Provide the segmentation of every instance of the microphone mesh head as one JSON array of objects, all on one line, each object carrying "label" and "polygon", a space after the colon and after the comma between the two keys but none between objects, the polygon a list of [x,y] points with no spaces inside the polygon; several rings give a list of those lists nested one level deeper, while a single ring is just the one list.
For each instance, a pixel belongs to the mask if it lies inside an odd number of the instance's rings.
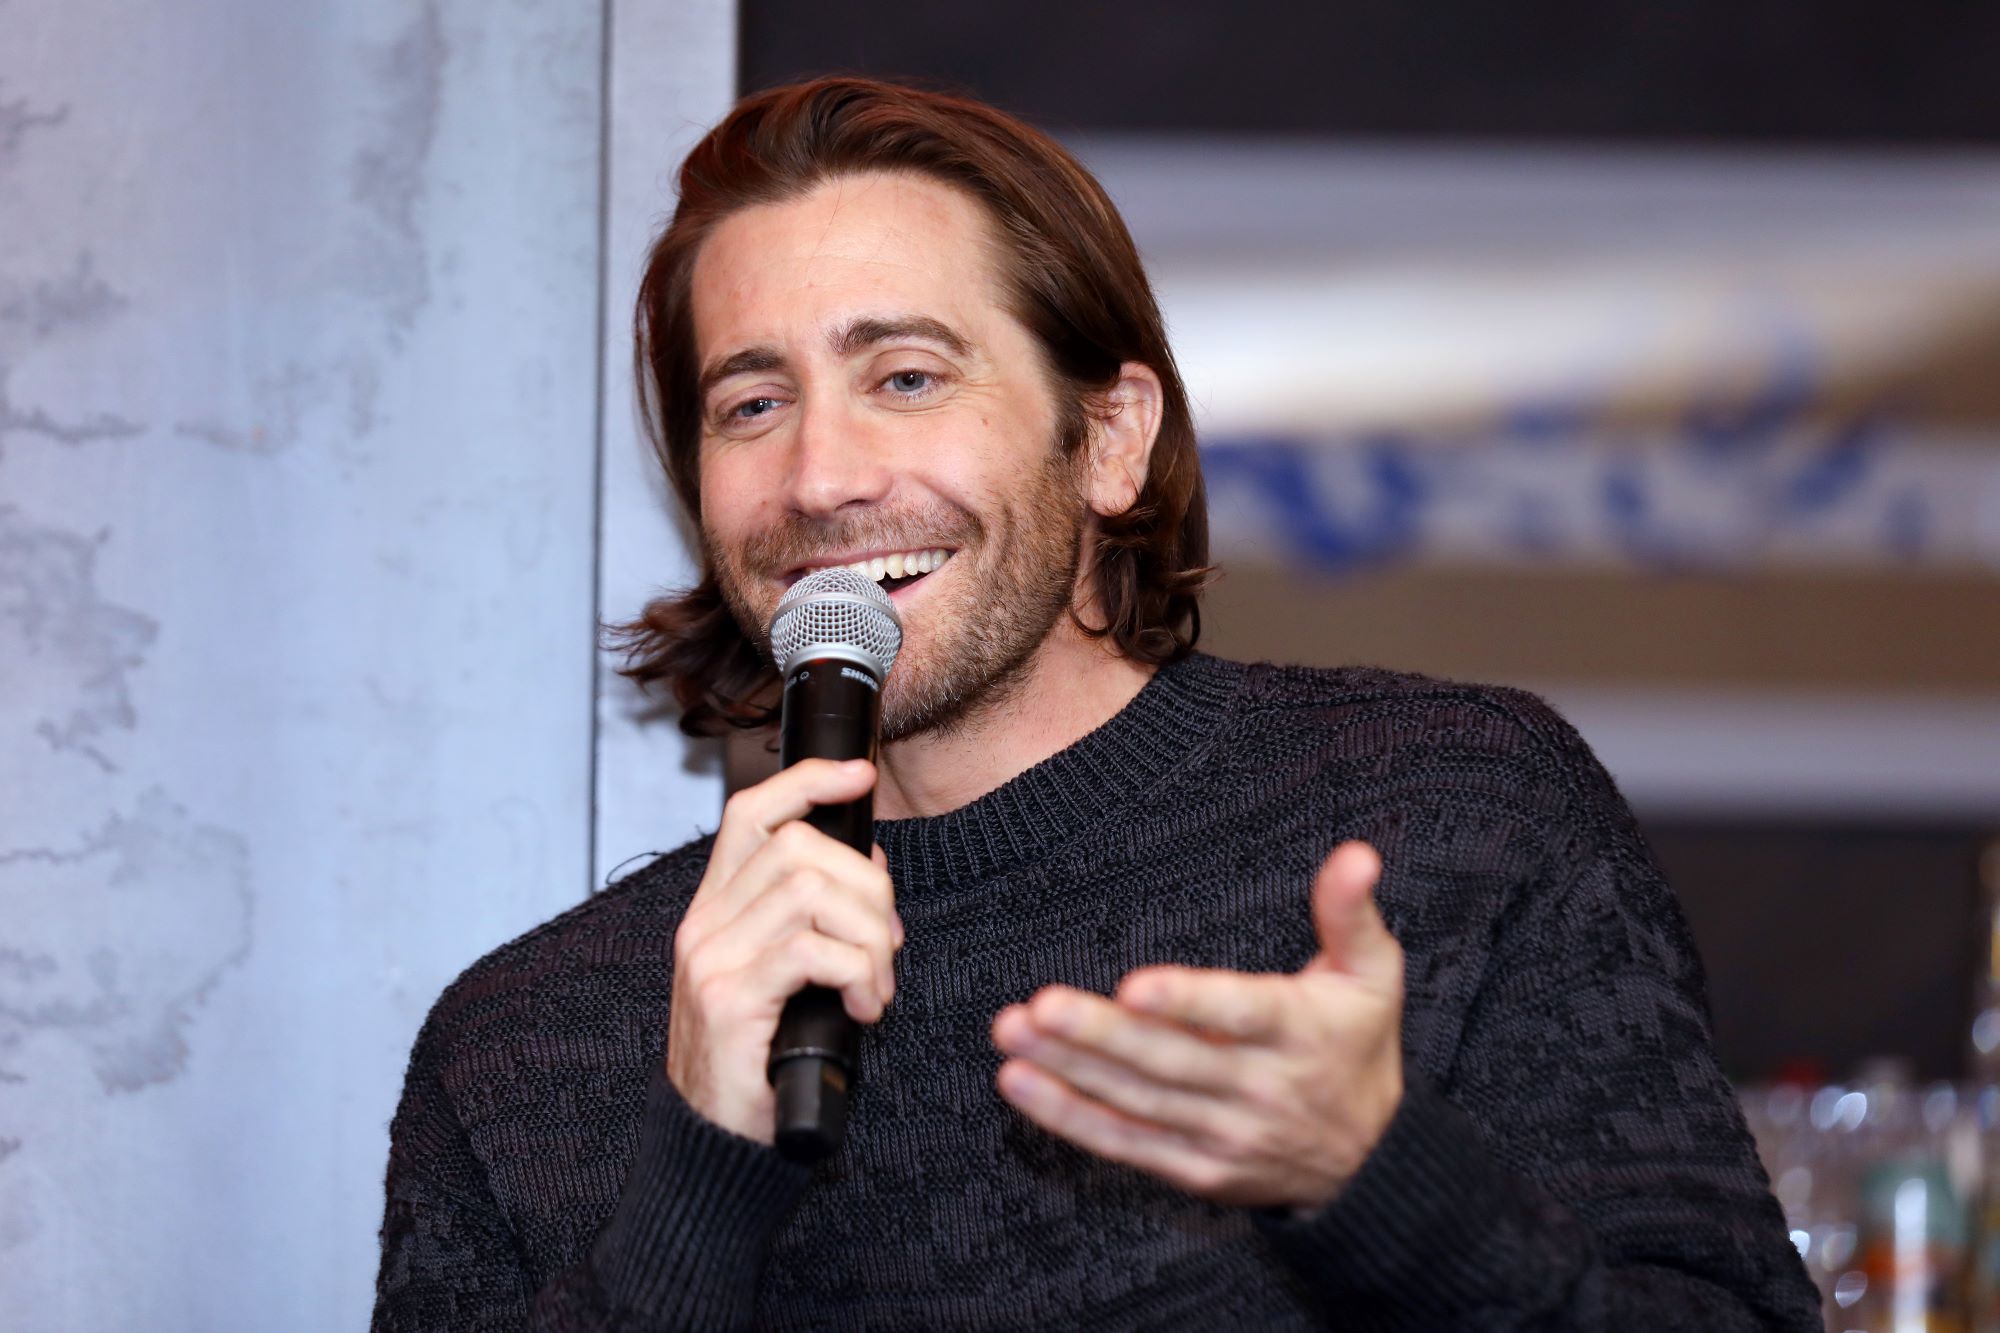
[{"label": "microphone mesh head", "polygon": [[770,628],[772,654],[782,676],[790,673],[798,663],[816,656],[835,656],[850,660],[872,671],[878,680],[884,680],[901,646],[901,626],[891,601],[873,580],[847,567],[828,567],[806,575],[788,589],[780,601]]}]

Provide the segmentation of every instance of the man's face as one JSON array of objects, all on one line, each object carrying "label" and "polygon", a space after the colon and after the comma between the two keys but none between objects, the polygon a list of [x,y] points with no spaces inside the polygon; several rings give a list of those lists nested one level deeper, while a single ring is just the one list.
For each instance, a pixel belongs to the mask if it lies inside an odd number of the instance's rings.
[{"label": "man's face", "polygon": [[721,223],[704,244],[692,274],[692,309],[702,378],[701,519],[705,542],[728,604],[743,628],[768,650],[768,624],[784,588],[811,569],[867,560],[898,608],[905,642],[884,694],[883,733],[890,740],[958,722],[969,705],[1000,698],[1071,603],[1088,512],[1077,470],[1057,453],[1057,406],[1032,337],[1003,306],[987,219],[971,197],[924,177],[871,173],[834,180],[799,200],[744,210]]}]

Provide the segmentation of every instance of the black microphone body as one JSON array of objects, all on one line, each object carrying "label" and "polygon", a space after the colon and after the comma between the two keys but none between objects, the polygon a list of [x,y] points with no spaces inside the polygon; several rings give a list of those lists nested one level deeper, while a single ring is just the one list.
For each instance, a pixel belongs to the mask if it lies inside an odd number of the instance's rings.
[{"label": "black microphone body", "polygon": [[[801,663],[786,679],[781,710],[780,763],[785,768],[805,758],[876,759],[880,708],[880,682],[865,669],[843,658],[823,657]],[[807,823],[867,856],[873,848],[873,790],[850,802],[815,806],[806,817]]]},{"label": "black microphone body", "polygon": [[[782,1011],[767,1069],[776,1097],[775,1145],[787,1159],[811,1164],[833,1153],[843,1137],[851,1089],[858,1071],[860,1026],[846,1013],[838,991],[812,984],[790,998]],[[786,768],[804,758],[876,760],[881,682],[868,669],[845,656],[819,656],[796,663],[785,677],[780,723],[780,762]],[[873,790],[850,802],[814,806],[805,822],[867,856],[873,847]]]}]

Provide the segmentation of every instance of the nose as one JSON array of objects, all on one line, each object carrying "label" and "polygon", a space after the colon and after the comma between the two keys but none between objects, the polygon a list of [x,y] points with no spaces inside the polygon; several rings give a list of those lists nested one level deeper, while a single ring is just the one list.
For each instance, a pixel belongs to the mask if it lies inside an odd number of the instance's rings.
[{"label": "nose", "polygon": [[860,414],[850,412],[836,399],[804,395],[796,417],[788,491],[794,509],[813,518],[830,519],[845,507],[878,503],[888,494],[892,480],[885,449],[873,438]]}]

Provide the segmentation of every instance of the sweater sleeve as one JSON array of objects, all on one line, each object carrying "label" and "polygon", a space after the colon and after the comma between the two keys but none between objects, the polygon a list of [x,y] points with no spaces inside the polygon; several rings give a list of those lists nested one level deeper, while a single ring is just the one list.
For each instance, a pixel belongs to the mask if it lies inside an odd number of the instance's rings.
[{"label": "sweater sleeve", "polygon": [[537,1285],[445,1091],[426,1062],[426,1040],[421,1037],[391,1133],[381,1257],[372,1327],[374,1333],[455,1330],[603,1331],[742,1328],[751,1324],[757,1277],[771,1240],[803,1190],[809,1173],[765,1147],[705,1121],[682,1100],[661,1068],[652,1072],[636,1151],[616,1207],[585,1257]]},{"label": "sweater sleeve", "polygon": [[1551,826],[1543,870],[1491,919],[1490,943],[1448,1072],[1437,1080],[1410,1069],[1403,1102],[1374,1152],[1335,1202],[1305,1218],[1260,1212],[1256,1224],[1318,1295],[1338,1327],[1377,1330],[1793,1330],[1820,1331],[1819,1299],[1791,1242],[1731,1090],[1713,1053],[1702,970],[1680,911],[1614,786],[1569,729],[1550,713],[1572,799]]}]

